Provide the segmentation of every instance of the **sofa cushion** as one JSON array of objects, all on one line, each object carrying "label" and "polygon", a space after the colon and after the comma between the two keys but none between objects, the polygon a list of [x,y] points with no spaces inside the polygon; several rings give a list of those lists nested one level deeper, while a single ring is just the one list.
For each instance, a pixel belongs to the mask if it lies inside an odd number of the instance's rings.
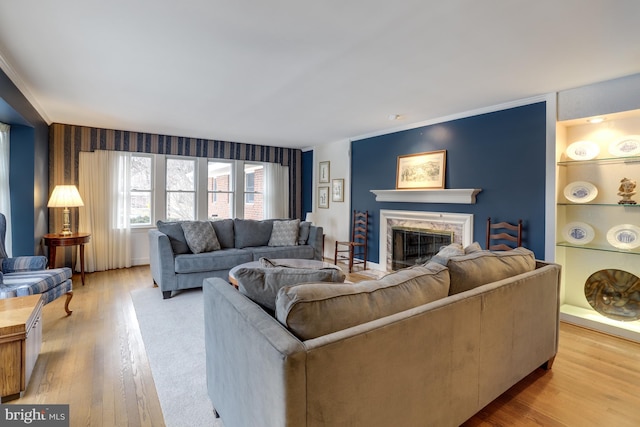
[{"label": "sofa cushion", "polygon": [[237,248],[241,248],[259,246],[267,246],[270,238],[273,225],[273,221],[267,220],[263,221],[239,219],[234,219],[235,246]]},{"label": "sofa cushion", "polygon": [[299,259],[314,259],[315,253],[315,249],[309,245],[297,245],[293,246],[270,246],[250,247],[243,249],[253,253],[253,260],[256,261],[263,257],[278,259],[294,258]]},{"label": "sofa cushion", "polygon": [[210,252],[206,252],[197,254],[184,254],[176,256],[174,262],[174,269],[176,274],[211,272],[223,270],[228,270],[240,264],[252,261],[253,259],[252,253],[244,249],[239,249],[232,248],[228,249]]},{"label": "sofa cushion", "polygon": [[309,222],[304,221],[300,223],[300,225],[298,235],[298,245],[306,245],[310,234],[310,229],[311,223]]},{"label": "sofa cushion", "polygon": [[235,247],[234,234],[234,223],[233,219],[220,219],[211,221],[215,232],[219,242],[222,249]]},{"label": "sofa cushion", "polygon": [[185,254],[191,252],[188,245],[182,228],[180,222],[167,222],[159,220],[156,223],[158,230],[168,236],[174,254]]},{"label": "sofa cushion", "polygon": [[534,270],[536,265],[534,253],[526,248],[521,247],[510,251],[498,251],[494,252],[485,250],[449,259],[447,266],[449,270],[451,284],[449,291],[450,295],[460,293],[488,283],[493,282]]},{"label": "sofa cushion", "polygon": [[297,245],[298,234],[300,222],[298,218],[293,220],[274,221],[272,227],[270,238],[268,242],[268,246],[290,246]]},{"label": "sofa cushion", "polygon": [[445,266],[433,263],[426,266],[416,266],[397,271],[387,275],[380,279],[351,284],[338,284],[330,286],[323,284],[308,284],[282,287],[278,292],[276,300],[276,318],[301,339],[305,340],[321,336],[412,308],[447,296],[449,288],[449,275]]},{"label": "sofa cushion", "polygon": [[464,248],[464,253],[467,254],[478,252],[482,251],[483,250],[479,243],[477,242],[473,242],[473,243],[469,245]]},{"label": "sofa cushion", "polygon": [[238,285],[238,290],[249,298],[261,305],[273,311],[275,310],[275,304],[277,293],[283,286],[307,283],[316,283],[320,282],[341,283],[345,281],[345,276],[339,267],[326,267],[317,269],[305,268],[299,268],[276,265],[272,267],[259,267],[249,268],[243,267],[236,270],[235,275]]}]

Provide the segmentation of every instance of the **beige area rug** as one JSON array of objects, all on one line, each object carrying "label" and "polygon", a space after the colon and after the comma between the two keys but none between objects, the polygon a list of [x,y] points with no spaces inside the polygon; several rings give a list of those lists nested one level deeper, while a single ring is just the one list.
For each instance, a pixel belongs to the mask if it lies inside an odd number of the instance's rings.
[{"label": "beige area rug", "polygon": [[156,288],[131,290],[132,298],[164,418],[167,427],[193,427],[206,426],[223,427],[221,420],[214,417],[213,408],[207,393],[206,385],[203,304],[201,289],[186,290],[168,300],[163,300],[161,291]]}]

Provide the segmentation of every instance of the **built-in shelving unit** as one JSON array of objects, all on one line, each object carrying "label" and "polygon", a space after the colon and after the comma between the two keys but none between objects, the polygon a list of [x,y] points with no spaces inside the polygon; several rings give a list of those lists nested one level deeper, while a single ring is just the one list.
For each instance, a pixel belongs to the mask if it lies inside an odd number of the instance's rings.
[{"label": "built-in shelving unit", "polygon": [[376,201],[381,202],[396,202],[419,203],[440,203],[463,204],[476,204],[476,196],[482,189],[434,189],[432,190],[369,190],[376,195]]},{"label": "built-in shelving unit", "polygon": [[[640,184],[640,156],[615,156],[608,150],[612,142],[629,135],[640,135],[640,111],[609,115],[604,122],[597,124],[588,123],[586,119],[557,124],[558,169],[556,261],[563,265],[563,288],[561,306],[561,320],[640,342],[640,320],[625,322],[608,318],[590,306],[584,292],[585,284],[591,275],[601,270],[617,269],[626,271],[640,277],[640,247],[629,249],[621,249],[612,245],[607,238],[607,233],[612,227],[622,224],[630,224],[640,227],[640,205],[619,204],[618,188],[622,178],[634,179]],[[564,198],[564,187],[578,181],[587,181],[597,187],[597,196],[586,203],[580,203]],[[586,244],[575,244],[564,236],[565,225],[572,222],[582,222],[592,227],[594,231],[593,239]],[[598,145],[599,153],[595,158],[588,160],[573,160],[565,153],[567,146],[578,141],[589,141]],[[640,193],[634,199],[640,202]]]}]

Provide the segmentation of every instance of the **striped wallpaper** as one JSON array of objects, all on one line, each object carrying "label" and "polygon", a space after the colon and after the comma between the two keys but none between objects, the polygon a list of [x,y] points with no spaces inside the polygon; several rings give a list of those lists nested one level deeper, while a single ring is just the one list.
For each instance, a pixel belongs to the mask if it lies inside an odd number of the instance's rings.
[{"label": "striped wallpaper", "polygon": [[[289,166],[290,196],[290,218],[302,218],[302,152],[298,149],[253,145],[241,143],[161,135],[136,132],[113,130],[54,123],[49,128],[49,195],[57,184],[78,184],[78,160],[80,151],[109,150],[215,158],[279,163],[284,166]],[[49,212],[49,230],[62,229],[62,210],[52,208]],[[72,213],[72,228],[78,224],[77,211]]]}]

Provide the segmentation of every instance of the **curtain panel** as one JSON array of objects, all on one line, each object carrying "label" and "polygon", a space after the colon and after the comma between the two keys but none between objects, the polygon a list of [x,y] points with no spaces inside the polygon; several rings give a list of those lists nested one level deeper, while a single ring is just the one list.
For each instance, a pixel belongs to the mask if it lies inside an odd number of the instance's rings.
[{"label": "curtain panel", "polygon": [[[96,151],[94,152],[81,152],[79,156],[79,183],[78,190],[84,202],[84,206],[79,208],[78,229],[92,234],[91,242],[85,245],[85,271],[90,272],[131,267],[131,232],[129,224],[129,179],[130,153],[111,151]],[[80,271],[78,259],[75,271]]]},{"label": "curtain panel", "polygon": [[10,177],[10,126],[0,122],[0,212],[4,214],[6,218],[6,223],[5,245],[7,256],[11,257],[12,255],[11,210],[10,195],[10,185],[9,181]]}]

